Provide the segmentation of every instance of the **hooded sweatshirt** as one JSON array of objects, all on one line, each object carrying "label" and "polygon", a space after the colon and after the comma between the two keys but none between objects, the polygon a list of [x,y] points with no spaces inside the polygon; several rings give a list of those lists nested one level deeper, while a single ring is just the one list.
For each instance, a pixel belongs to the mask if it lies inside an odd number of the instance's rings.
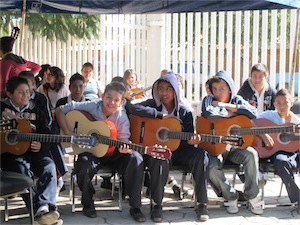
[{"label": "hooded sweatshirt", "polygon": [[[158,86],[159,82],[164,81],[170,83],[174,90],[175,94],[175,99],[174,97],[175,105],[172,115],[178,118],[181,122],[182,128],[182,132],[189,132],[194,133],[193,119],[192,112],[184,105],[180,103],[180,90],[177,79],[176,75],[172,72],[168,72],[168,73],[161,77],[153,84],[152,93],[152,99],[148,99],[140,103],[134,105],[139,107],[130,107],[130,113],[137,116],[155,118],[163,118],[163,106],[158,93]],[[180,148],[187,144],[187,141],[181,141],[181,145],[178,147]]]},{"label": "hooded sweatshirt", "polygon": [[[257,112],[256,108],[252,106],[245,100],[240,96],[235,94],[235,90],[234,83],[231,77],[226,71],[222,70],[221,70],[214,76],[218,77],[223,80],[227,83],[231,91],[231,94],[230,99],[228,103],[233,104],[238,106],[237,111],[234,113],[237,115],[244,115],[250,118],[251,119],[256,118],[257,114]],[[224,107],[212,106],[212,102],[217,100],[214,96],[207,96],[203,99],[202,106],[202,114],[205,118],[218,117],[228,117],[229,113],[229,111]],[[210,87],[210,91],[212,92],[212,84]]]}]

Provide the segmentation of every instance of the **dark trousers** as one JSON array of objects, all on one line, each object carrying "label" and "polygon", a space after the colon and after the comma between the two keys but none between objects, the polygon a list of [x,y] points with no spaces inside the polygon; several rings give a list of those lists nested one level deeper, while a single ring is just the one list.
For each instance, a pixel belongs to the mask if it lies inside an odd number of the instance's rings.
[{"label": "dark trousers", "polygon": [[[33,153],[31,152],[21,156],[14,155],[7,153],[1,155],[1,169],[5,171],[11,171],[20,173],[32,177],[34,176],[38,178],[37,184],[33,191],[33,196],[34,208],[35,212],[40,206],[49,204],[49,210],[56,210],[56,170],[55,165],[48,152],[43,152]],[[28,196],[22,195],[23,198],[27,205],[29,205],[29,201]]]},{"label": "dark trousers", "polygon": [[195,148],[195,147],[191,145],[184,148],[178,148],[177,150],[173,152],[172,159],[172,165],[176,166],[187,166],[191,171],[195,183],[195,187],[194,187],[197,199],[197,202],[200,203],[206,204],[208,201],[207,192],[207,188],[208,168],[209,158],[207,154],[203,149],[199,148]]},{"label": "dark trousers", "polygon": [[125,194],[130,196],[129,205],[134,208],[141,208],[141,193],[143,177],[144,166],[143,157],[139,153],[134,151],[132,154],[122,154],[116,149],[111,156],[107,157],[97,158],[93,154],[89,153],[83,153],[78,156],[78,159],[75,165],[75,172],[77,176],[77,182],[79,187],[82,192],[81,204],[85,207],[90,206],[93,202],[93,195],[95,194],[95,190],[92,183],[92,179],[93,177],[101,167],[106,166],[119,173],[122,174],[125,187]]},{"label": "dark trousers", "polygon": [[[275,159],[274,162],[274,169],[276,174],[281,177],[282,180],[285,185],[289,197],[291,202],[294,203],[298,201],[300,201],[300,190],[296,183],[295,183],[293,171],[295,169],[289,162]],[[299,168],[299,164],[298,162],[298,166]]]},{"label": "dark trousers", "polygon": [[151,187],[150,186],[151,193],[151,197],[157,205],[162,205],[162,201],[164,196],[164,187],[167,181],[168,176],[169,172],[169,162],[168,160],[164,160],[156,159],[147,155],[144,158],[145,164],[148,168],[150,175],[151,183],[150,181]]}]

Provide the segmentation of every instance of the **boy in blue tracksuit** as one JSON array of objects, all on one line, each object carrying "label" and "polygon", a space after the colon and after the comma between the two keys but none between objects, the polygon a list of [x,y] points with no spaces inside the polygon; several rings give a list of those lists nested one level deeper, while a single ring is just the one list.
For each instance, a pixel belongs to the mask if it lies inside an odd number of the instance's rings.
[{"label": "boy in blue tracksuit", "polygon": [[[216,156],[210,156],[209,171],[209,178],[213,185],[221,191],[223,196],[228,202],[226,204],[228,213],[237,213],[238,209],[237,205],[238,195],[237,191],[231,186],[226,178],[222,169],[222,161],[228,160],[235,164],[242,164],[244,169],[245,177],[245,192],[244,196],[249,202],[251,212],[255,214],[262,214],[263,212],[262,206],[263,202],[256,198],[259,192],[258,183],[258,154],[252,147],[248,147],[242,151],[237,148],[231,148],[222,155]],[[256,118],[257,113],[256,108],[252,106],[245,100],[242,97],[235,94],[235,89],[233,80],[227,72],[221,69],[215,76],[211,78],[210,86],[211,96],[207,96],[203,99],[202,106],[202,116],[209,119],[218,117],[225,118],[232,117],[236,115],[245,115],[251,119]]]},{"label": "boy in blue tracksuit", "polygon": [[[143,109],[134,107],[130,107],[130,112],[134,115],[151,117],[152,118],[166,118],[172,116],[177,117],[181,122],[182,128],[182,132],[187,132],[194,133],[194,129],[192,112],[185,106],[180,103],[180,91],[176,75],[172,72],[169,72],[161,77],[153,84],[152,93],[153,98],[137,104],[140,106],[145,106]],[[195,189],[198,205],[196,211],[199,221],[205,221],[209,219],[207,208],[207,175],[208,157],[206,152],[202,149],[194,147],[194,144],[198,144],[200,138],[195,135],[188,141],[181,141],[180,146],[173,153],[171,160],[173,165],[178,165],[190,167],[195,183]],[[163,171],[165,174],[166,183],[168,171]],[[159,206],[160,210],[161,206]]]}]

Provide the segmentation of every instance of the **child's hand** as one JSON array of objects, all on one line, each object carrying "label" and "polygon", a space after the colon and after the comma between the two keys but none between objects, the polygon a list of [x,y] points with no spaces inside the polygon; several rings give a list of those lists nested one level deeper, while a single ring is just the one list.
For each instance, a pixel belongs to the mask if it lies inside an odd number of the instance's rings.
[{"label": "child's hand", "polygon": [[274,141],[270,135],[268,134],[264,134],[260,135],[260,136],[265,144],[267,148],[268,147],[272,147],[274,145]]},{"label": "child's hand", "polygon": [[119,152],[121,153],[128,154],[132,154],[132,149],[129,148],[129,145],[125,144],[121,145],[119,148]]},{"label": "child's hand", "polygon": [[193,135],[190,139],[189,141],[188,139],[188,144],[193,145],[194,145],[198,144],[201,140],[201,135],[197,134]]},{"label": "child's hand", "polygon": [[5,120],[17,119],[21,119],[18,115],[10,113],[11,112],[2,112],[2,118]]},{"label": "child's hand", "polygon": [[31,151],[34,152],[39,152],[41,148],[41,142],[34,141],[32,142],[31,143]]}]

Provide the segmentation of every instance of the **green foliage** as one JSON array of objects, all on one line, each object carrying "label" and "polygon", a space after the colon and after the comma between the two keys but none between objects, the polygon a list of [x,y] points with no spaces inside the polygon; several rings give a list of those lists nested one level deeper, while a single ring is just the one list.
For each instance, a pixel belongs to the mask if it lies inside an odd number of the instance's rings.
[{"label": "green foliage", "polygon": [[[43,14],[41,13],[37,14],[27,13],[26,16],[25,23],[34,36],[41,36],[51,40],[55,39],[62,41],[67,41],[68,35],[81,39],[90,39],[99,35],[100,27],[100,16],[92,15],[66,14]],[[21,13],[16,13],[0,12],[1,19],[0,23],[1,33],[2,35],[8,33],[7,29],[12,22],[16,21],[21,19]]]}]

